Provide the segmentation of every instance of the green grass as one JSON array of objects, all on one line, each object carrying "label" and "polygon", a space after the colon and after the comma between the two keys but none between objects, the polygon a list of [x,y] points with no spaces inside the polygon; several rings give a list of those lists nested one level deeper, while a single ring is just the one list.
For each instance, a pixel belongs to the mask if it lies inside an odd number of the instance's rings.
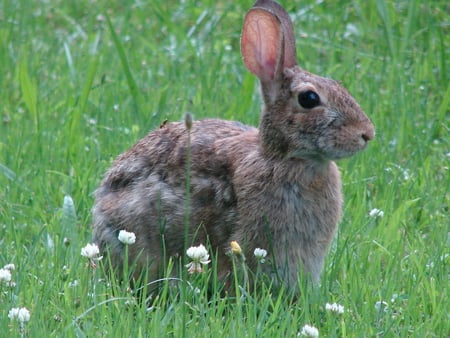
[{"label": "green grass", "polygon": [[[318,327],[321,337],[444,337],[449,335],[449,251],[450,163],[449,10],[446,1],[352,1],[322,2],[305,0],[298,3],[282,1],[294,18],[300,65],[313,72],[340,80],[355,96],[375,124],[378,134],[366,151],[341,163],[346,205],[338,236],[326,263],[320,288],[310,290],[300,281],[301,296],[295,303],[284,294],[269,296],[271,289],[243,295],[237,299],[206,294],[206,281],[214,278],[213,266],[204,276],[189,276],[189,281],[199,292],[188,289],[180,302],[176,287],[165,288],[151,310],[134,303],[133,295],[120,285],[108,284],[101,269],[91,269],[79,251],[91,240],[90,217],[94,191],[112,159],[166,119],[179,121],[188,110],[197,119],[207,116],[238,120],[257,126],[260,103],[256,79],[245,70],[238,50],[242,17],[252,2],[182,1],[57,1],[3,0],[0,7],[0,265],[15,263],[12,277],[16,287],[0,286],[0,330],[7,336],[137,336],[240,337],[295,337],[305,323]],[[31,311],[31,320],[21,329],[6,316],[11,308],[24,306]],[[325,303],[339,302],[347,309],[341,316],[324,311]],[[386,312],[374,309],[377,300],[389,303]],[[384,212],[384,217],[368,217],[374,207]]]}]

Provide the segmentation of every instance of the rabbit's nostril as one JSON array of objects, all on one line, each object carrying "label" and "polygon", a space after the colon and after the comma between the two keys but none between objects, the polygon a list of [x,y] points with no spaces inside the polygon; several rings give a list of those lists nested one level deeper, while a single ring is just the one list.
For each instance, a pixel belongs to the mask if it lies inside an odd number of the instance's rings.
[{"label": "rabbit's nostril", "polygon": [[367,143],[368,141],[372,140],[374,136],[374,132],[373,131],[369,131],[367,132],[363,132],[361,135],[362,139]]},{"label": "rabbit's nostril", "polygon": [[375,130],[374,130],[373,126],[369,126],[360,131],[361,133],[361,137],[364,141],[366,143],[374,138],[375,134]]}]

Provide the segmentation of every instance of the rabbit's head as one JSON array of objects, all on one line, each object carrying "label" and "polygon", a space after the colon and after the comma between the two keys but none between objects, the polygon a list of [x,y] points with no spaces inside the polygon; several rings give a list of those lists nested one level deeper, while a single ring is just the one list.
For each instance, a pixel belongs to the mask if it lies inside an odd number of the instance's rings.
[{"label": "rabbit's head", "polygon": [[313,158],[321,160],[337,159],[347,157],[364,148],[369,140],[374,137],[374,126],[351,95],[336,81],[309,73],[297,65],[295,41],[292,23],[286,11],[278,4],[271,0],[258,0],[245,17],[241,41],[241,50],[246,67],[260,79],[265,105],[261,116],[260,132],[263,149],[269,155],[290,158]]}]

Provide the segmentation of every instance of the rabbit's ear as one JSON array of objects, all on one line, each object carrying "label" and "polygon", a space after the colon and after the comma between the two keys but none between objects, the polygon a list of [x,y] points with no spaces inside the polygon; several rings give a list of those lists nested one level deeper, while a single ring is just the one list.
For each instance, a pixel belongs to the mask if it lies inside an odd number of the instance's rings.
[{"label": "rabbit's ear", "polygon": [[289,16],[281,6],[272,0],[258,0],[253,7],[247,14],[245,18],[241,40],[241,51],[246,67],[264,83],[266,84],[279,78],[284,68],[293,66],[297,64],[295,44],[292,23]]},{"label": "rabbit's ear", "polygon": [[293,25],[292,21],[286,11],[281,5],[276,2],[272,0],[257,0],[253,6],[264,9],[270,12],[278,18],[281,24],[284,42],[284,61],[283,65],[286,69],[297,65],[296,45],[295,41]]}]

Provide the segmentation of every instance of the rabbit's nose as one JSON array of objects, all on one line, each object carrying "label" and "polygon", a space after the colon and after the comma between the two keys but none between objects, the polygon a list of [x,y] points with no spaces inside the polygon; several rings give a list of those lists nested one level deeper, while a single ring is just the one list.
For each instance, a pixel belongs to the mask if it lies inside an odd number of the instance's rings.
[{"label": "rabbit's nose", "polygon": [[372,138],[372,136],[367,133],[364,133],[360,136],[364,139],[363,140],[367,142],[371,140]]},{"label": "rabbit's nose", "polygon": [[369,128],[368,128],[361,133],[361,137],[366,143],[374,138],[375,134],[375,130],[374,130],[373,126]]}]

